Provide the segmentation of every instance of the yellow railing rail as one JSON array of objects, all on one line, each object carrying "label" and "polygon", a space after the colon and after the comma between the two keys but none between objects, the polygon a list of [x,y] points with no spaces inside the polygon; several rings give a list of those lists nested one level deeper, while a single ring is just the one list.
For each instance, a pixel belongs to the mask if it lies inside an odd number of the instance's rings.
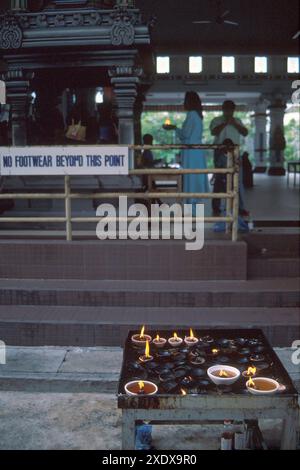
[{"label": "yellow railing rail", "polygon": [[[99,221],[102,217],[72,217],[72,200],[79,199],[116,199],[123,195],[129,198],[147,200],[156,199],[173,198],[181,200],[186,199],[210,199],[217,198],[226,200],[226,216],[216,217],[205,217],[203,221],[211,223],[221,221],[227,223],[227,232],[231,231],[231,238],[233,242],[237,241],[238,235],[239,191],[239,146],[234,146],[227,149],[227,168],[193,169],[159,169],[155,168],[147,169],[133,169],[129,171],[129,175],[133,176],[154,175],[174,175],[197,174],[225,174],[227,180],[225,193],[197,193],[175,192],[152,192],[148,191],[144,192],[121,192],[96,192],[90,193],[76,192],[72,192],[70,185],[70,176],[64,176],[64,192],[56,193],[47,193],[43,192],[29,193],[0,193],[0,199],[23,199],[27,200],[48,199],[58,200],[62,198],[65,202],[65,215],[62,217],[0,217],[0,223],[66,223],[66,240],[72,241],[72,223],[84,222],[91,223]],[[208,150],[224,149],[223,145],[175,145],[155,145],[151,146],[129,145],[128,148],[133,151],[150,150],[168,150],[197,149]],[[171,220],[176,221],[176,216]],[[129,222],[130,217],[126,218]],[[195,220],[192,216],[190,219]]]}]

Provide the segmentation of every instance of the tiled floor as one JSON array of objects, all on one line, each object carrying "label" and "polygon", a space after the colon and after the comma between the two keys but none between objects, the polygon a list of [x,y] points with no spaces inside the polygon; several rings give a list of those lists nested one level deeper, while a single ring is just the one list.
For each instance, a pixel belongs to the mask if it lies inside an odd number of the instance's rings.
[{"label": "tiled floor", "polygon": [[287,176],[269,176],[266,174],[254,174],[254,185],[253,189],[247,190],[245,196],[247,209],[251,211],[251,218],[254,220],[287,220],[291,221],[300,220],[299,191],[299,179],[296,187],[293,187],[292,180],[288,188],[287,183]]}]

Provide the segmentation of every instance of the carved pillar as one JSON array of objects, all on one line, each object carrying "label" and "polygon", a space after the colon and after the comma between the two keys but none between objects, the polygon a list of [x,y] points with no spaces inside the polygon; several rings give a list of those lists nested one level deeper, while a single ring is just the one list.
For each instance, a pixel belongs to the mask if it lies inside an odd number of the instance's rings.
[{"label": "carved pillar", "polygon": [[268,173],[270,175],[276,175],[278,176],[285,175],[284,162],[284,152],[286,144],[284,136],[284,116],[286,107],[286,103],[284,101],[281,96],[275,96],[269,107],[270,113],[271,124],[270,129],[270,165]]},{"label": "carved pillar", "polygon": [[[117,67],[114,69],[109,71],[109,73],[114,92],[116,107],[117,107],[116,112],[119,122],[119,143],[124,144],[134,144],[135,140],[135,134],[134,115],[136,100],[138,93],[139,76],[141,75],[141,69],[136,69],[132,67]],[[132,153],[130,160],[130,165],[132,169],[134,167],[133,156]]]},{"label": "carved pillar", "polygon": [[21,70],[17,70],[13,71],[10,71],[5,74],[5,78],[7,90],[7,102],[11,108],[11,119],[12,141],[12,145],[18,145],[22,146],[27,144],[27,128],[26,123],[29,98],[29,88],[30,84],[28,79]]},{"label": "carved pillar", "polygon": [[144,95],[139,95],[136,100],[134,111],[134,130],[135,140],[134,140],[137,145],[141,145],[142,143],[142,125],[141,120],[143,109],[143,103],[145,99]]},{"label": "carved pillar", "polygon": [[258,101],[255,107],[255,112],[253,116],[255,125],[254,153],[255,155],[255,166],[254,173],[264,173],[267,168],[267,128],[266,130],[267,122],[267,104],[265,100],[262,99]]}]

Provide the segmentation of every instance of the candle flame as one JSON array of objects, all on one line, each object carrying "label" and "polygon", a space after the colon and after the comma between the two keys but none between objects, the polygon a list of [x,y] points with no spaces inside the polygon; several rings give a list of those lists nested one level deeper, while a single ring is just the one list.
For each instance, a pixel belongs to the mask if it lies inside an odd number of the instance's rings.
[{"label": "candle flame", "polygon": [[138,384],[140,392],[141,391],[144,389],[145,385],[143,381],[139,381]]},{"label": "candle flame", "polygon": [[164,124],[167,125],[171,125],[171,120],[168,118],[166,119]]},{"label": "candle flame", "polygon": [[256,374],[256,370],[257,370],[255,366],[249,366],[246,373],[247,376],[254,376]]},{"label": "candle flame", "polygon": [[173,336],[176,341],[178,338],[177,334],[175,331]]},{"label": "candle flame", "polygon": [[216,354],[220,351],[217,349],[212,349],[212,353],[215,354]]},{"label": "candle flame", "polygon": [[144,337],[145,326],[144,325],[141,329],[140,335],[140,339],[143,339]]},{"label": "candle flame", "polygon": [[157,341],[159,342],[160,340],[160,338],[158,334],[157,333],[156,340]]},{"label": "candle flame", "polygon": [[182,387],[181,390],[181,394],[182,396],[186,396],[187,394],[187,393]]},{"label": "candle flame", "polygon": [[146,358],[150,358],[151,357],[150,354],[150,349],[149,342],[147,339],[145,349],[145,356]]},{"label": "candle flame", "polygon": [[254,382],[251,377],[250,377],[247,383],[248,387],[250,387],[256,389],[256,386]]},{"label": "candle flame", "polygon": [[225,370],[220,370],[219,373],[219,377],[229,377],[229,376]]},{"label": "candle flame", "polygon": [[190,338],[194,338],[194,334],[192,328],[190,328]]}]

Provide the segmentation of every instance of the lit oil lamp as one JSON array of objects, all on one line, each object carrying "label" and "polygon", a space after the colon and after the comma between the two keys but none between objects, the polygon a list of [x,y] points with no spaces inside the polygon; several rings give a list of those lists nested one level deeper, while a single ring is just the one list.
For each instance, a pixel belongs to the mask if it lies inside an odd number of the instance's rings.
[{"label": "lit oil lamp", "polygon": [[186,337],[185,337],[184,341],[187,346],[192,346],[198,343],[199,340],[194,335],[192,328],[190,328],[190,335]]},{"label": "lit oil lamp", "polygon": [[187,393],[182,387],[180,391],[182,396],[186,396],[187,394]]},{"label": "lit oil lamp", "polygon": [[175,331],[173,337],[171,337],[168,339],[168,343],[172,346],[174,347],[178,347],[183,343],[183,339],[179,337],[178,336],[176,332]]},{"label": "lit oil lamp", "polygon": [[146,341],[145,351],[144,355],[140,356],[139,359],[140,362],[145,363],[149,362],[153,360],[153,356],[150,355],[150,350],[149,341]]},{"label": "lit oil lamp", "polygon": [[172,124],[170,119],[168,118],[167,117],[164,123],[165,126],[171,126]]},{"label": "lit oil lamp", "polygon": [[158,389],[158,387],[153,383],[149,381],[133,380],[135,381],[128,382],[125,386],[125,391],[127,395],[132,396],[138,396],[153,395],[157,393]]},{"label": "lit oil lamp", "polygon": [[164,347],[167,341],[165,338],[161,338],[158,334],[154,340],[153,338],[153,343],[157,348],[161,348]]},{"label": "lit oil lamp", "polygon": [[240,372],[237,368],[230,366],[220,365],[216,365],[211,367],[207,370],[207,373],[209,377],[212,381],[214,383],[217,385],[230,385],[237,381],[240,376]]},{"label": "lit oil lamp", "polygon": [[136,346],[143,347],[145,346],[147,341],[150,342],[151,342],[152,338],[150,335],[145,334],[145,326],[143,326],[139,334],[134,334],[131,338],[132,341]]},{"label": "lit oil lamp", "polygon": [[212,350],[212,354],[213,356],[217,356],[219,352],[219,349],[215,348],[213,349]]},{"label": "lit oil lamp", "polygon": [[246,381],[246,386],[249,392],[256,395],[264,394],[264,395],[268,394],[272,394],[280,390],[280,384],[275,380],[270,378],[262,377],[253,378],[252,380],[251,376],[247,382]]},{"label": "lit oil lamp", "polygon": [[255,366],[249,366],[248,369],[242,372],[243,377],[248,378],[255,377],[257,370]]}]

